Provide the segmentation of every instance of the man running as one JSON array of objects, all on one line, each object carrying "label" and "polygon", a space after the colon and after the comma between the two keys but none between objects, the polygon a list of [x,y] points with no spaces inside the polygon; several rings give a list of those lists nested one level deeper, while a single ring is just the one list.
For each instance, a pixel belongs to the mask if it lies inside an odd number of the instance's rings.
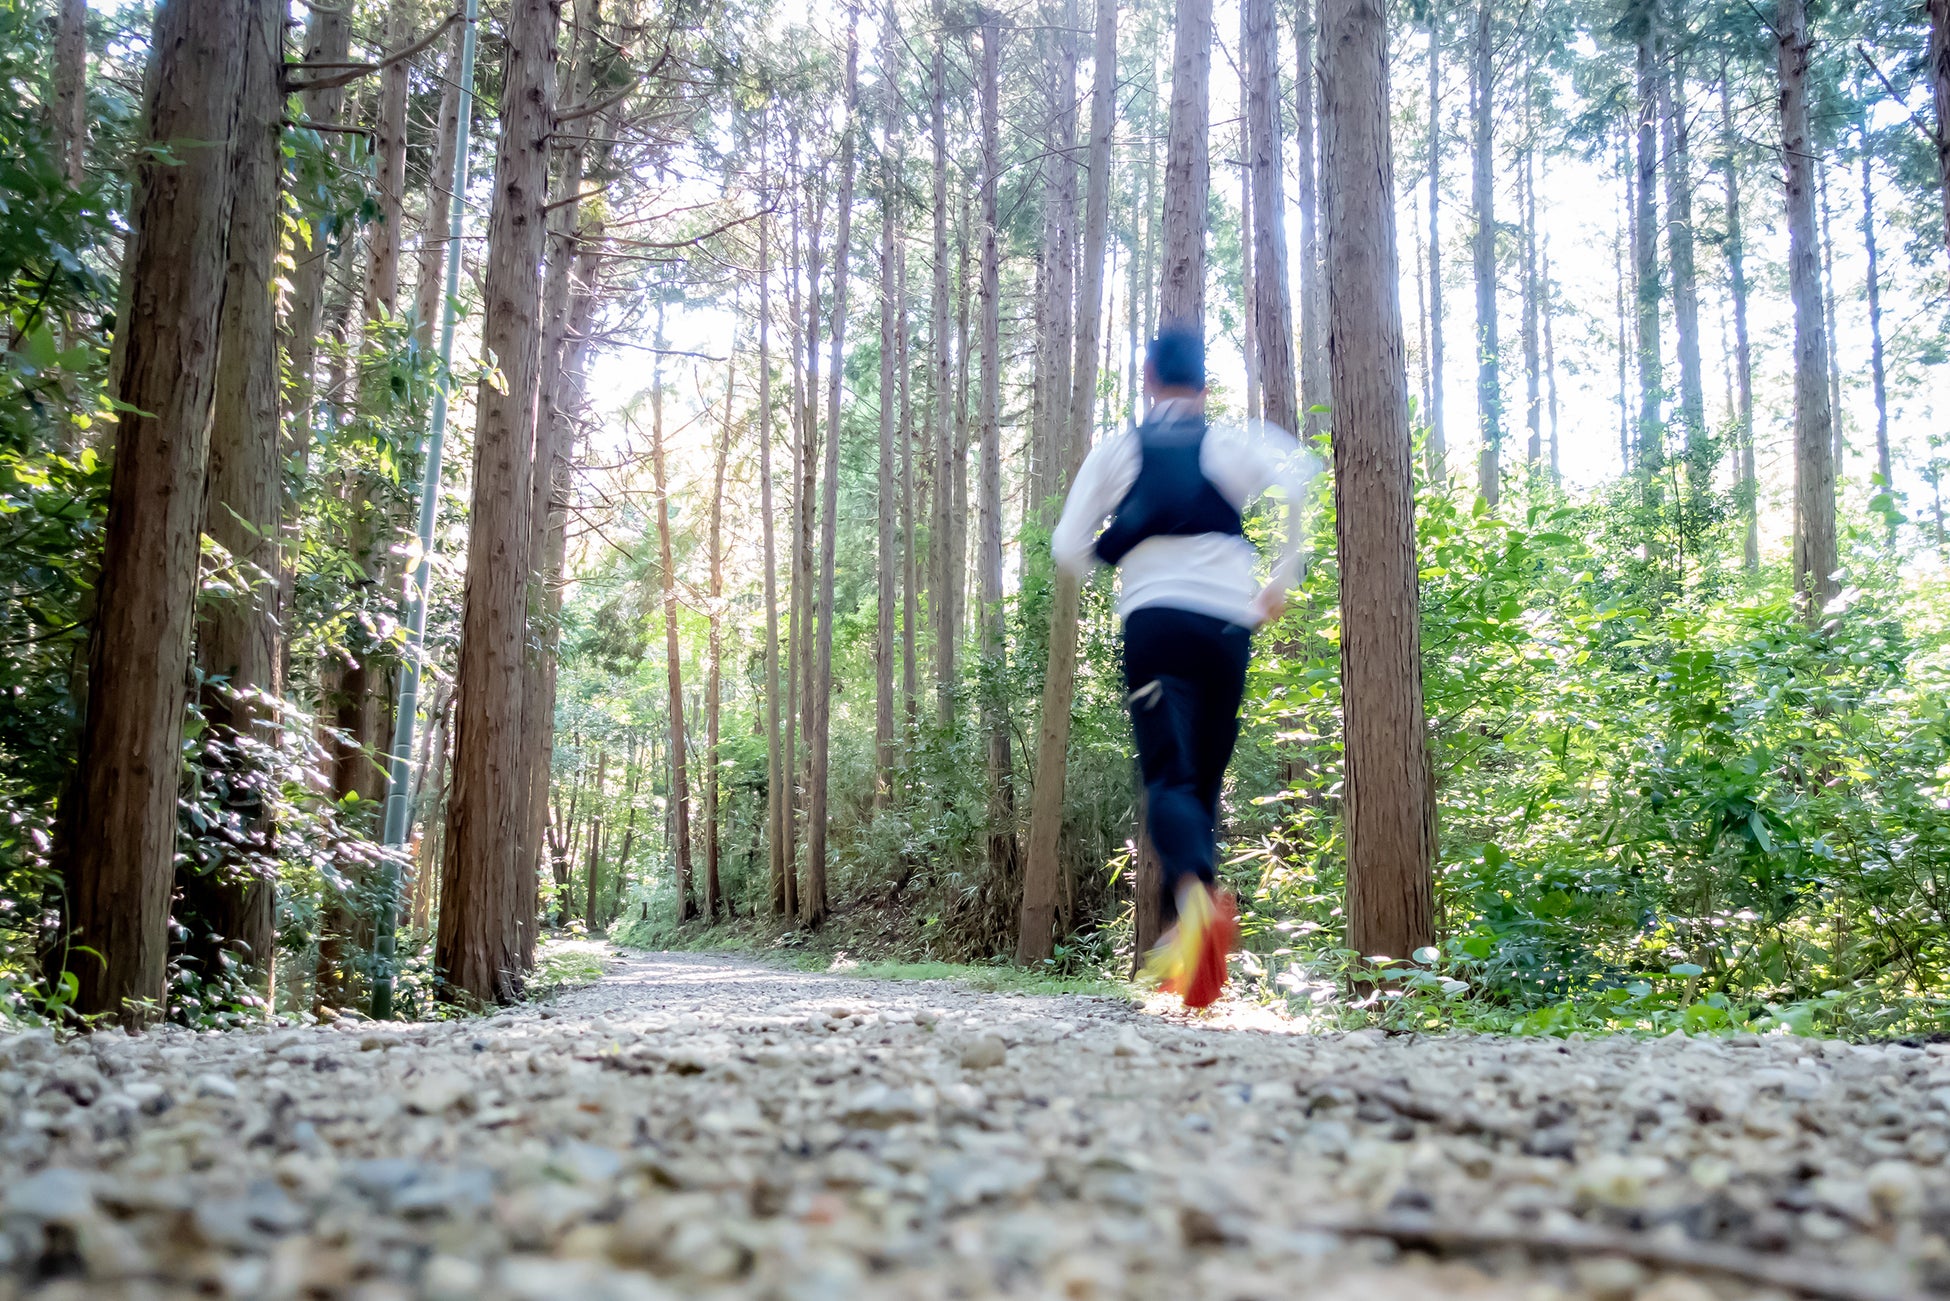
[{"label": "man running", "polygon": [[[1166,928],[1146,971],[1191,1007],[1209,1006],[1225,984],[1227,956],[1237,931],[1232,899],[1216,890],[1217,828],[1223,775],[1234,748],[1253,630],[1280,617],[1300,563],[1299,505],[1315,467],[1290,434],[1258,421],[1244,428],[1207,420],[1204,345],[1192,330],[1166,329],[1148,347],[1144,379],[1150,410],[1142,424],[1097,444],[1079,470],[1051,540],[1056,563],[1081,578],[1098,562],[1118,568],[1128,703],[1146,796],[1148,831],[1163,868],[1161,919]],[[1281,487],[1290,506],[1284,547],[1264,586],[1256,580],[1257,552],[1245,536],[1242,514],[1272,485]]]}]

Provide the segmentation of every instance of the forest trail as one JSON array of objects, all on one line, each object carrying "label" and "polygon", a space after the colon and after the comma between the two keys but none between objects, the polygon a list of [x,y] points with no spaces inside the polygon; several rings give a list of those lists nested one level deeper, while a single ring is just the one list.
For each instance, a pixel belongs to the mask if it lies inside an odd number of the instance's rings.
[{"label": "forest trail", "polygon": [[0,1039],[0,1301],[23,1297],[466,1298],[860,1297],[1493,1298],[1676,1301],[1789,1296],[1910,1297],[1949,1285],[1950,1053],[1776,1039],[1568,1041],[1287,1034],[1261,1012],[1239,1007],[1203,1023],[1099,998],[990,995],[951,986],[793,972],[726,955],[610,953],[605,973],[597,983],[483,1019],[198,1035],[171,1027],[134,1039],[113,1031],[56,1045],[44,1033]]}]

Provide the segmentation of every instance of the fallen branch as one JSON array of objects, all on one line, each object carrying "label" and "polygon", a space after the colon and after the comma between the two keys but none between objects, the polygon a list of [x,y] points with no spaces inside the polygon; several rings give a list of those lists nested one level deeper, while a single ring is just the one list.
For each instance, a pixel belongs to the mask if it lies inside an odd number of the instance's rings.
[{"label": "fallen branch", "polygon": [[1910,1294],[1865,1283],[1853,1272],[1806,1260],[1790,1260],[1710,1243],[1669,1244],[1646,1236],[1600,1231],[1497,1230],[1442,1223],[1426,1217],[1397,1216],[1372,1219],[1338,1219],[1307,1223],[1302,1228],[1340,1236],[1388,1239],[1402,1246],[1442,1253],[1461,1253],[1518,1249],[1528,1253],[1572,1257],[1614,1256],[1678,1273],[1715,1275],[1735,1281],[1778,1289],[1788,1294],[1825,1301],[1904,1301]]},{"label": "fallen branch", "polygon": [[[420,39],[376,62],[286,63],[283,72],[283,89],[286,93],[339,88],[370,74],[409,60],[428,49],[454,24],[464,21],[463,13],[455,12],[450,14]],[[293,74],[332,70],[332,75],[311,79],[293,80]]]}]

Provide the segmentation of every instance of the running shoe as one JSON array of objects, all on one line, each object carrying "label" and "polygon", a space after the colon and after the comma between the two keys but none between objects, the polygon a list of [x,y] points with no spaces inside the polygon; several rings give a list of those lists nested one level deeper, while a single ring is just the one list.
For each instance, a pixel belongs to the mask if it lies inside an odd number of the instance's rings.
[{"label": "running shoe", "polygon": [[1236,907],[1231,894],[1219,892],[1195,880],[1180,893],[1178,923],[1163,937],[1148,959],[1143,974],[1165,992],[1179,995],[1187,1008],[1199,1009],[1209,1006],[1219,998],[1227,979],[1229,954],[1237,939]]}]

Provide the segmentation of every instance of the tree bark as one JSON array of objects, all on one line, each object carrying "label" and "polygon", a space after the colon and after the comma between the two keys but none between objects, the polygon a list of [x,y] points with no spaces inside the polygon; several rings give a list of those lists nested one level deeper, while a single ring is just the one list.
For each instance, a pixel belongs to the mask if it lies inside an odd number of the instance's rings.
[{"label": "tree bark", "polygon": [[1429,425],[1424,451],[1428,482],[1441,491],[1448,487],[1444,414],[1444,331],[1440,218],[1442,141],[1440,127],[1442,22],[1440,6],[1432,3],[1429,21],[1429,115],[1427,147],[1429,158],[1428,273],[1430,350],[1429,357],[1430,387]]},{"label": "tree bark", "polygon": [[276,721],[260,700],[277,689],[277,543],[282,487],[274,275],[279,239],[281,104],[277,84],[282,60],[283,6],[276,0],[253,0],[238,34],[244,60],[237,134],[231,160],[232,205],[220,330],[222,363],[217,372],[203,508],[204,530],[231,558],[223,594],[205,592],[195,633],[207,737],[204,747],[228,808],[237,815],[243,842],[205,869],[181,874],[182,920],[195,919],[186,954],[207,979],[228,959],[244,970],[258,991],[268,990],[274,960],[275,878],[250,865],[250,857],[269,855],[274,833],[264,805],[266,774],[249,749],[276,744]]},{"label": "tree bark", "polygon": [[[1016,958],[1024,966],[1043,961],[1052,955],[1061,876],[1060,854],[1068,744],[1074,700],[1080,593],[1077,577],[1060,569],[1056,575],[1049,630],[1049,659],[1042,696],[1035,782]],[[1111,147],[1115,121],[1117,0],[1097,0],[1086,206],[1081,252],[1075,366],[1068,425],[1071,433],[1058,489],[1067,487],[1088,447],[1097,403],[1097,349],[1104,316],[1099,309],[1102,296],[1111,186]]]},{"label": "tree bark", "polygon": [[1299,395],[1296,383],[1285,236],[1276,23],[1273,0],[1245,0],[1248,81],[1247,110],[1250,123],[1256,303],[1255,320],[1264,418],[1285,431],[1299,431]]},{"label": "tree bark", "polygon": [[1304,431],[1305,441],[1312,445],[1326,423],[1314,408],[1331,405],[1326,339],[1326,303],[1319,234],[1319,170],[1317,161],[1316,128],[1318,97],[1313,0],[1297,0],[1295,31],[1296,53],[1295,109],[1300,252],[1299,285],[1300,303],[1299,352],[1301,425],[1294,432]]},{"label": "tree bark", "polygon": [[447,996],[475,1003],[506,1003],[520,996],[524,976],[520,876],[526,788],[522,728],[531,481],[542,329],[539,269],[545,253],[549,139],[553,129],[558,0],[512,0],[505,27],[500,139],[487,244],[482,345],[498,364],[502,383],[485,378],[478,388],[472,502],[457,688],[456,747],[436,956]]},{"label": "tree bark", "polygon": [[1412,450],[1407,417],[1407,384],[1398,292],[1385,11],[1378,0],[1322,0],[1323,145],[1332,380],[1337,400],[1333,429],[1341,594],[1345,776],[1343,811],[1347,864],[1347,945],[1361,954],[1407,958],[1434,939],[1432,883],[1434,801],[1426,746],[1420,657]]},{"label": "tree bark", "polygon": [[1744,260],[1744,239],[1738,167],[1737,137],[1734,131],[1727,61],[1721,57],[1719,94],[1721,115],[1722,166],[1726,192],[1726,232],[1725,247],[1735,335],[1736,429],[1739,459],[1737,496],[1744,519],[1743,566],[1750,575],[1759,571],[1757,489],[1754,441],[1753,375],[1748,316],[1748,292]]},{"label": "tree bark", "polygon": [[54,51],[54,64],[50,110],[55,162],[70,186],[79,188],[84,180],[88,138],[86,21],[88,11],[87,0],[59,0]]},{"label": "tree bark", "polygon": [[233,201],[231,153],[240,128],[247,44],[237,38],[251,18],[246,0],[175,0],[158,11],[146,90],[143,138],[173,154],[168,166],[149,150],[137,150],[122,327],[117,331],[110,386],[120,405],[78,770],[63,816],[68,835],[63,873],[66,905],[49,967],[76,977],[76,1012],[109,1015],[132,1027],[147,1023],[164,1009],[168,906],[172,883],[184,705]]},{"label": "tree bark", "polygon": [[807,881],[800,916],[807,927],[821,926],[829,913],[826,861],[830,796],[830,762],[833,629],[837,551],[838,486],[845,326],[847,322],[847,281],[850,258],[852,210],[854,194],[858,88],[857,11],[849,15],[847,66],[838,214],[833,263],[833,295],[828,386],[827,441],[824,450],[823,494],[820,539],[820,574],[814,668],[813,721],[810,738],[812,772],[809,792]]},{"label": "tree bark", "polygon": [[1778,11],[1780,99],[1789,243],[1789,287],[1794,310],[1795,454],[1793,577],[1795,589],[1811,627],[1820,624],[1823,610],[1836,593],[1838,561],[1830,394],[1825,371],[1826,333],[1821,290],[1821,272],[1807,78],[1812,45],[1804,0],[1783,0]]},{"label": "tree bark", "polygon": [[670,523],[664,440],[662,366],[664,303],[657,303],[656,346],[660,350],[653,381],[651,453],[656,497],[661,590],[666,637],[667,693],[670,733],[671,790],[670,853],[675,869],[678,899],[678,921],[687,921],[698,915],[692,893],[693,866],[690,831],[688,753],[682,680],[682,656],[678,626],[678,605]]},{"label": "tree bark", "polygon": [[1190,329],[1204,334],[1205,244],[1210,183],[1208,150],[1209,86],[1212,34],[1212,0],[1176,0],[1175,44],[1164,175],[1163,268],[1157,324]]},{"label": "tree bark", "polygon": [[1479,432],[1479,493],[1490,506],[1497,506],[1500,495],[1500,456],[1503,431],[1497,291],[1496,224],[1494,214],[1494,108],[1493,11],[1491,0],[1479,0],[1475,39],[1473,74],[1474,151],[1472,200],[1475,229],[1472,241],[1476,302]]}]

